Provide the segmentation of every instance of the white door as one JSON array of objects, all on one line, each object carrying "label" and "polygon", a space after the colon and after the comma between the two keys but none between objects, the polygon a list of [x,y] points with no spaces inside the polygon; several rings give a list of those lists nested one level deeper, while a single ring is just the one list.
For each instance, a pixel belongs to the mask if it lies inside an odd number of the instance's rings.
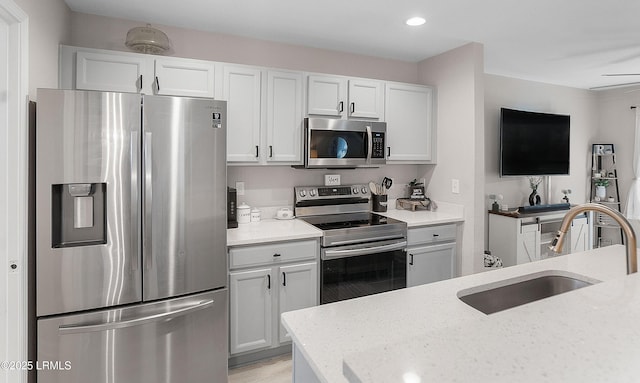
[{"label": "white door", "polygon": [[433,90],[428,87],[403,84],[387,83],[385,91],[385,110],[384,114],[387,125],[387,144],[388,156],[387,160],[391,162],[395,161],[409,163],[429,163],[435,161],[434,150],[433,113]]},{"label": "white door", "polygon": [[153,60],[142,55],[108,54],[78,51],[76,61],[76,88],[84,90],[112,91],[117,92],[130,92],[135,93],[140,92],[148,94],[152,94],[153,72]]},{"label": "white door", "polygon": [[269,71],[267,75],[267,151],[266,156],[267,162],[301,163],[302,134],[303,130],[302,103],[303,79],[300,73]]},{"label": "white door", "polygon": [[407,287],[415,286],[447,279],[449,279],[455,276],[455,263],[456,243],[449,243],[444,244],[411,248],[407,250]]},{"label": "white door", "polygon": [[518,235],[517,246],[517,264],[525,263],[540,260],[540,242],[541,240],[539,226],[536,224],[531,224],[527,225],[522,225],[520,234]]},{"label": "white door", "polygon": [[325,76],[310,75],[308,78],[308,88],[307,111],[308,115],[318,115],[325,116],[342,117],[346,108],[347,84],[346,78]]},{"label": "white door", "polygon": [[224,66],[224,79],[223,100],[227,100],[227,162],[237,162],[258,163],[261,157],[260,146],[261,96],[261,70],[242,67]]},{"label": "white door", "polygon": [[284,342],[291,341],[290,336],[280,322],[281,313],[314,306],[318,304],[318,270],[317,262],[310,262],[308,263],[285,266],[279,268],[279,311],[278,315],[279,331],[279,342]]},{"label": "white door", "polygon": [[272,292],[275,287],[271,268],[237,272],[231,272],[229,277],[230,305],[230,353],[232,354],[265,348],[272,346]]},{"label": "white door", "polygon": [[383,119],[383,88],[382,83],[378,81],[362,80],[349,80],[348,84],[348,96],[349,100],[348,111],[350,117],[359,118],[363,118],[381,120]]},{"label": "white door", "polygon": [[163,95],[202,97],[214,98],[214,81],[215,67],[214,63],[205,61],[173,58],[157,58],[155,61],[155,71],[154,88],[156,94]]}]

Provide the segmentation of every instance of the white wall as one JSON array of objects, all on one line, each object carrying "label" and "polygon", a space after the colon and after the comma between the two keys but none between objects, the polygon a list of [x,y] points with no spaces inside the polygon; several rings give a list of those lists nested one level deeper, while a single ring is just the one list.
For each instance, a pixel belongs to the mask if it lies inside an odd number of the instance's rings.
[{"label": "white wall", "polygon": [[[391,178],[395,181],[387,193],[390,199],[406,197],[406,188],[408,183],[417,177],[417,166],[407,165],[387,165],[380,168],[369,169],[365,168],[346,170],[307,169],[295,169],[285,166],[271,167],[255,167],[233,166],[228,167],[228,185],[234,187],[236,181],[245,181],[245,196],[238,196],[238,204],[245,202],[252,207],[264,208],[273,207],[293,206],[293,187],[300,186],[323,185],[325,174],[341,174],[341,182],[346,185],[353,184],[367,184],[370,180],[379,184],[385,176]],[[268,214],[273,212],[268,210],[265,218],[274,218]]]},{"label": "white wall", "polygon": [[[501,107],[540,112],[566,114],[571,116],[570,176],[551,176],[551,197],[549,203],[560,203],[563,196],[561,189],[571,189],[570,203],[583,203],[588,201],[590,188],[591,144],[597,141],[599,135],[608,141],[612,138],[608,131],[602,135],[598,134],[599,122],[599,103],[597,93],[592,91],[546,84],[487,74],[485,78],[485,165],[486,185],[484,203],[484,209],[490,208],[489,194],[500,194],[504,196],[503,203],[511,207],[516,207],[528,204],[528,196],[531,192],[527,177],[519,177],[499,178],[499,116]],[[537,191],[546,195],[546,186],[541,185]]]},{"label": "white wall", "polygon": [[62,0],[15,0],[18,5],[29,15],[29,96],[31,100],[36,100],[36,88],[58,88],[58,58],[59,44],[69,44],[71,33],[70,25],[71,21],[71,11]]},{"label": "white wall", "polygon": [[[484,188],[484,63],[483,48],[481,44],[472,43],[423,61],[419,65],[420,82],[437,86],[437,166],[422,169],[426,178],[430,179],[427,194],[438,200],[460,204],[464,206],[465,219],[459,251],[460,269],[461,274],[469,274],[481,270],[483,264],[484,236],[484,210],[481,202]],[[460,180],[460,194],[452,194],[451,179]]]},{"label": "white wall", "polygon": [[[417,64],[401,61],[279,43],[228,35],[160,25],[153,25],[167,34],[172,44],[172,55],[182,57],[299,70],[348,75],[406,82],[417,82]],[[133,27],[146,25],[144,21],[134,21],[77,13],[73,13],[72,22],[72,40],[69,45],[94,48],[129,51],[124,44],[127,31]]]}]

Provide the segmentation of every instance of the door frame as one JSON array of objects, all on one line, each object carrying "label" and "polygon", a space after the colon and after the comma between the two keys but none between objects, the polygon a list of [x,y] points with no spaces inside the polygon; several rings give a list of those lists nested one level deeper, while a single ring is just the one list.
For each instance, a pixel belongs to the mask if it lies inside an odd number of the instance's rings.
[{"label": "door frame", "polygon": [[[0,203],[0,263],[2,272],[0,276],[0,302],[7,310],[0,310],[0,330],[6,343],[0,347],[0,361],[27,361],[28,339],[27,291],[28,213],[28,74],[28,15],[12,0],[0,0],[0,22],[7,31],[6,50],[3,66],[7,72],[0,75],[7,77],[7,90],[5,99],[0,108],[5,108],[6,118],[0,126],[0,153],[5,153],[0,160]],[[26,382],[27,371],[2,369],[0,373],[0,380],[15,382]]]}]

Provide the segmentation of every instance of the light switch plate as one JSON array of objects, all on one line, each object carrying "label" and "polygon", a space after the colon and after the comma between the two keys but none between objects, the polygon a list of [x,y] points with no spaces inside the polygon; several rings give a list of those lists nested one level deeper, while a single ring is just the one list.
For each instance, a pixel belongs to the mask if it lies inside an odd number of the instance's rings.
[{"label": "light switch plate", "polygon": [[325,179],[324,184],[326,186],[336,186],[341,185],[341,176],[337,174],[333,175],[325,175],[324,178]]},{"label": "light switch plate", "polygon": [[457,194],[461,193],[460,192],[460,187],[459,180],[457,179],[452,179],[451,181],[452,193]]},{"label": "light switch plate", "polygon": [[240,181],[237,181],[235,184],[236,192],[238,196],[242,196],[245,195],[245,183]]}]

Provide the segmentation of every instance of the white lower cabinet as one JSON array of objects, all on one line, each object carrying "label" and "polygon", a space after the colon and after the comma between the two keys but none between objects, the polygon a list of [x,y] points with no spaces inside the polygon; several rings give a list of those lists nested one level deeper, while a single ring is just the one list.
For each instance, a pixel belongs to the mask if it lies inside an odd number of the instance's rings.
[{"label": "white lower cabinet", "polygon": [[281,313],[317,305],[319,301],[318,278],[318,265],[319,245],[316,240],[303,241],[236,247],[231,247],[229,251],[231,269],[229,273],[230,303],[230,354],[232,355],[278,347],[290,341],[290,337],[280,322]]},{"label": "white lower cabinet", "polygon": [[[523,214],[517,217],[496,213],[489,213],[489,249],[492,255],[500,258],[504,266],[509,266],[536,261],[555,255],[548,248],[554,239],[559,228],[566,211],[540,213],[539,215]],[[573,220],[571,227],[565,238],[562,254],[585,251],[590,249],[590,238],[591,226],[587,216],[579,216]]]},{"label": "white lower cabinet", "polygon": [[411,287],[424,284],[452,278],[456,275],[456,237],[457,229],[455,224],[409,228],[408,233],[407,264],[407,287]]}]

